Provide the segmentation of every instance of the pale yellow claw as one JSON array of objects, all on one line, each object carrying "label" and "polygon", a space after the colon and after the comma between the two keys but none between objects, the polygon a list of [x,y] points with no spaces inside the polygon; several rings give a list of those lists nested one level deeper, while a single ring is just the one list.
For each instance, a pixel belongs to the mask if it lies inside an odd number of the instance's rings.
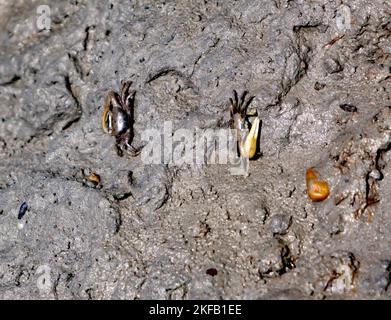
[{"label": "pale yellow claw", "polygon": [[251,129],[247,136],[246,136],[245,140],[240,142],[240,152],[242,157],[245,157],[249,159],[253,158],[255,155],[257,150],[257,146],[259,130],[260,121],[259,117],[256,117],[251,127]]},{"label": "pale yellow claw", "polygon": [[111,133],[111,131],[108,126],[108,120],[109,122],[111,118],[110,115],[110,110],[108,106],[105,106],[102,118],[102,122],[101,122],[103,130],[107,133]]},{"label": "pale yellow claw", "polygon": [[103,107],[103,113],[101,123],[103,130],[107,133],[112,134],[112,116],[113,118],[112,109],[112,102],[114,102],[119,103],[115,101],[115,93],[112,91],[110,91],[107,96]]}]

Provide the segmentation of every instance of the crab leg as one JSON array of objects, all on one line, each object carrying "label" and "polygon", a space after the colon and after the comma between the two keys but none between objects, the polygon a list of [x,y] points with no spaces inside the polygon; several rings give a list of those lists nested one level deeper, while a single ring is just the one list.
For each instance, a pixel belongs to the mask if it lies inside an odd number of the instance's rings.
[{"label": "crab leg", "polygon": [[124,103],[128,94],[129,89],[132,83],[131,81],[127,82],[129,81],[122,81],[121,84],[121,94],[120,92],[122,102]]}]

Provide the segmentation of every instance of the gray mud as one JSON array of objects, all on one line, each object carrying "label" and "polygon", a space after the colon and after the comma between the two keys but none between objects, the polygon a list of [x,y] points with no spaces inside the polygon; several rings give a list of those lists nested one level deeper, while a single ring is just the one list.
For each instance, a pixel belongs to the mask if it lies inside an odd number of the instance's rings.
[{"label": "gray mud", "polygon": [[[51,30],[39,30],[37,8],[42,3],[5,0],[0,5],[0,299],[31,299],[312,299],[391,298],[391,151],[391,4],[388,0],[304,1],[297,0],[185,1],[47,1],[50,7]],[[175,128],[227,129],[229,122],[229,100],[233,90],[248,90],[255,98],[251,105],[262,120],[260,144],[261,157],[250,162],[249,177],[230,175],[231,165],[177,166],[173,164],[145,165],[139,157],[117,156],[113,138],[103,132],[100,121],[106,92],[119,89],[121,80],[133,80],[136,96],[134,145],[141,144],[141,131],[150,128],[162,128],[164,121],[172,121]],[[332,188],[329,198],[320,203],[312,203],[306,195],[305,173],[308,167],[316,167]],[[97,186],[86,179],[91,171],[99,174],[102,182]],[[17,219],[19,208],[24,201],[29,208],[21,220]],[[206,272],[211,267],[218,271],[214,277]]]}]

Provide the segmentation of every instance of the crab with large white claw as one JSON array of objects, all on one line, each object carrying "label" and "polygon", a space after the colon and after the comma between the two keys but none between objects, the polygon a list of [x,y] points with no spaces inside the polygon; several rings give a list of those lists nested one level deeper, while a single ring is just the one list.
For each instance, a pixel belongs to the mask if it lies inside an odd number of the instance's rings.
[{"label": "crab with large white claw", "polygon": [[[240,156],[245,158],[252,159],[256,155],[257,151],[258,139],[260,124],[260,118],[254,114],[248,114],[247,111],[248,108],[255,96],[250,96],[246,101],[247,91],[243,92],[239,100],[237,92],[234,89],[233,93],[234,95],[234,99],[230,98],[230,113],[232,121],[233,128],[236,130],[237,134],[238,147]],[[251,124],[248,118],[251,116],[256,116],[252,124]]]}]

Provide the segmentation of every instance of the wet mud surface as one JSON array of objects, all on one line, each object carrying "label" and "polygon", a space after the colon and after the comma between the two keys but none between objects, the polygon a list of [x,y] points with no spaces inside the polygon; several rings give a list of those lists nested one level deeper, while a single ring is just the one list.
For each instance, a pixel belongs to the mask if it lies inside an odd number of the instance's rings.
[{"label": "wet mud surface", "polygon": [[[333,299],[390,298],[391,268],[391,151],[391,5],[389,1],[288,1],[230,1],[49,1],[51,30],[39,30],[37,7],[45,3],[4,1],[0,18],[0,299]],[[247,177],[230,174],[231,164],[177,165],[171,161],[159,164],[144,164],[142,157],[118,156],[114,138],[103,131],[101,125],[104,100],[110,90],[118,91],[122,80],[133,81],[135,96],[134,145],[143,145],[142,132],[152,128],[162,130],[165,122],[171,121],[174,129],[204,130],[229,128],[229,99],[233,90],[247,90],[255,97],[250,106],[262,120],[258,157],[251,161]],[[322,202],[312,202],[307,196],[305,174],[313,166],[330,185],[330,196]],[[19,209],[24,201],[28,207],[18,220]],[[90,179],[92,173],[99,175],[99,182]]]}]

